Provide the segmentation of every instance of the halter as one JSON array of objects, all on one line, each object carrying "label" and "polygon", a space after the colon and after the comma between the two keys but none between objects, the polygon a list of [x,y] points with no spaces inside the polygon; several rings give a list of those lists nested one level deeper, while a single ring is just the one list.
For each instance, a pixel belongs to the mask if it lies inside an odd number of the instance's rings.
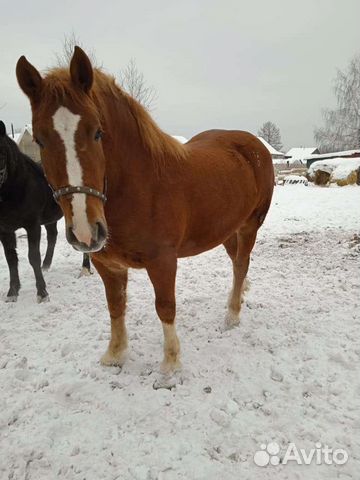
[{"label": "halter", "polygon": [[84,186],[69,186],[65,187],[55,190],[49,185],[53,192],[53,196],[56,203],[60,197],[72,194],[83,193],[87,195],[94,196],[102,200],[104,204],[107,200],[106,194],[107,186],[107,182],[104,178],[104,189],[103,193],[100,192],[90,187]]}]

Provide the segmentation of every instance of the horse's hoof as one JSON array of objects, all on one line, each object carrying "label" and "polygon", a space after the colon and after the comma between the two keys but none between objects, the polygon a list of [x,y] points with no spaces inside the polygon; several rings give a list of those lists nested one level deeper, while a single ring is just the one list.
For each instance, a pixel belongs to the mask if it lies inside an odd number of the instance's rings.
[{"label": "horse's hoof", "polygon": [[5,298],[5,302],[8,303],[13,303],[17,302],[18,296],[16,295],[10,295]]},{"label": "horse's hoof", "polygon": [[48,294],[44,296],[38,295],[37,296],[37,303],[45,303],[50,301],[50,298]]},{"label": "horse's hoof", "polygon": [[93,272],[89,269],[85,267],[84,266],[81,270],[78,278],[80,278],[84,276],[89,276],[93,274]]},{"label": "horse's hoof", "polygon": [[50,269],[50,265],[43,265],[42,267],[42,271],[45,272],[46,272]]},{"label": "horse's hoof", "polygon": [[162,389],[166,389],[171,390],[177,386],[178,385],[182,385],[183,383],[183,378],[180,371],[179,370],[170,374],[157,374],[153,384],[153,389],[155,390]]},{"label": "horse's hoof", "polygon": [[124,364],[127,358],[127,352],[126,350],[121,352],[117,354],[113,354],[107,350],[103,356],[101,357],[100,362],[103,366],[117,366],[122,367]]},{"label": "horse's hoof", "polygon": [[182,366],[180,360],[178,359],[175,361],[166,361],[165,359],[161,362],[160,367],[160,372],[162,376],[168,377],[173,375],[177,372],[181,372]]},{"label": "horse's hoof", "polygon": [[225,317],[224,322],[224,329],[227,330],[231,329],[239,325],[240,323],[240,318],[239,314],[229,309]]}]

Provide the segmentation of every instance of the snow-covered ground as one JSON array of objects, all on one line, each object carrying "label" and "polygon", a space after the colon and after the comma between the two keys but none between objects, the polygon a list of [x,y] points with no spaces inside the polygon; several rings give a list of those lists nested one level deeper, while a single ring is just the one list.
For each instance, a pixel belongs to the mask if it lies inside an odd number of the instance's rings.
[{"label": "snow-covered ground", "polygon": [[[238,328],[223,332],[222,325],[232,275],[230,262],[221,247],[194,258],[180,260],[177,285],[178,331],[181,340],[184,367],[177,386],[170,390],[153,388],[162,351],[162,329],[154,309],[152,289],[144,271],[130,271],[128,321],[130,357],[123,369],[102,367],[98,362],[109,340],[109,323],[102,285],[98,276],[77,278],[82,258],[64,240],[62,224],[52,269],[46,275],[51,302],[36,304],[34,279],[26,258],[26,238],[18,239],[22,288],[17,304],[0,303],[0,479],[29,480],[76,479],[82,480],[149,479],[169,480],[316,479],[358,479],[360,466],[360,433],[359,316],[360,252],[353,235],[360,233],[360,187],[324,188],[298,186],[276,187],[271,211],[259,235],[253,254],[249,275],[251,286]],[[280,459],[291,441],[308,452],[317,442],[348,451],[349,459],[345,465],[323,464],[298,465],[293,461],[275,466],[256,466],[253,454],[269,441],[280,445]],[[5,296],[8,286],[7,267],[3,255],[0,259],[0,292]]]}]

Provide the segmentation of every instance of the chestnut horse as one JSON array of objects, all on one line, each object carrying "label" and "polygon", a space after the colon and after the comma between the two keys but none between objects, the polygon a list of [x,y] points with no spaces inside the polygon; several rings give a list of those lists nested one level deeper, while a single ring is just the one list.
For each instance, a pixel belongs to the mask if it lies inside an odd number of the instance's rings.
[{"label": "chestnut horse", "polygon": [[50,70],[44,78],[23,56],[18,61],[16,71],[19,85],[31,101],[34,137],[41,148],[41,156],[46,175],[65,216],[67,241],[77,250],[91,253],[92,260],[104,283],[111,322],[111,337],[108,349],[100,361],[105,365],[123,365],[128,341],[124,322],[128,268],[145,268],[154,287],[156,311],[162,323],[164,335],[164,356],[161,372],[170,373],[180,368],[180,346],[175,327],[175,281],[178,258],[196,255],[223,244],[233,263],[233,285],[229,300],[226,321],[228,327],[238,324],[245,279],[249,264],[249,257],[256,239],[257,232],[264,220],[270,205],[274,182],[272,159],[264,145],[252,134],[241,131],[212,130],[201,133],[183,145],[162,131],[139,103],[120,88],[112,77],[93,67],[82,49],[76,46],[69,67]]}]

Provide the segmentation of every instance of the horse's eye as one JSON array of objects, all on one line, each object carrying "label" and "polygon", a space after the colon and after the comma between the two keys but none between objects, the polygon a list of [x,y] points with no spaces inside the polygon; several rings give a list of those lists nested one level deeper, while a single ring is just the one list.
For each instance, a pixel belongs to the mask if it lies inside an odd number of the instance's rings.
[{"label": "horse's eye", "polygon": [[40,148],[44,148],[44,145],[38,138],[34,137],[34,140]]},{"label": "horse's eye", "polygon": [[102,138],[103,134],[102,130],[100,129],[99,128],[96,132],[95,137],[94,136],[95,141],[99,141]]}]

